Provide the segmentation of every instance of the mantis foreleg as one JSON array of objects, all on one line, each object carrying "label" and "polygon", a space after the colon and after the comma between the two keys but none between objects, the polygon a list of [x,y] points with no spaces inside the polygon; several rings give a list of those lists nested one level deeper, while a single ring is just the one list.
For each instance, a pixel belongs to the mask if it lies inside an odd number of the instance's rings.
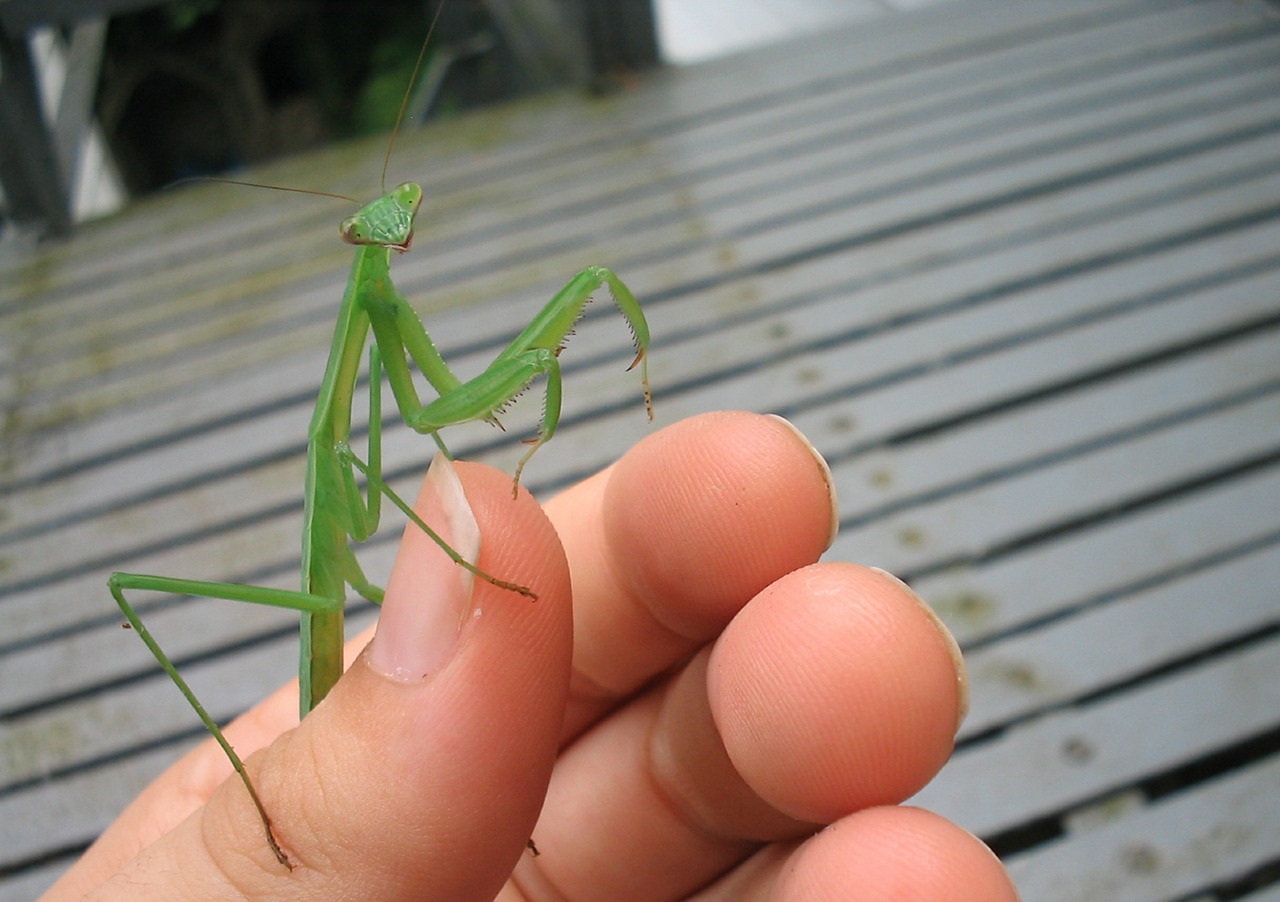
[{"label": "mantis foreleg", "polygon": [[[653,418],[646,357],[649,340],[648,324],[632,292],[610,269],[590,266],[577,274],[497,357],[483,373],[464,383],[452,373],[409,304],[390,286],[366,300],[366,309],[379,346],[390,355],[386,359],[388,377],[404,420],[413,430],[438,438],[441,428],[481,419],[492,420],[540,375],[548,377],[543,416],[536,437],[517,465],[513,481],[513,495],[525,465],[537,449],[554,435],[560,414],[561,378],[557,359],[583,309],[598,289],[606,286],[631,330],[637,354],[628,369],[640,364],[642,385],[649,419]],[[440,395],[424,406],[410,377],[406,352]]]}]

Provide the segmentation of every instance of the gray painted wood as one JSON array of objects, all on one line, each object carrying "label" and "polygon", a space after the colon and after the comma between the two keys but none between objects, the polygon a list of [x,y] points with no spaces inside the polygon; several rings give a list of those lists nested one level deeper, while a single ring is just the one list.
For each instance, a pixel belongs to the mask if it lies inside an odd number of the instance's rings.
[{"label": "gray painted wood", "polygon": [[[1280,853],[1276,779],[1280,598],[1280,20],[1265,2],[975,0],[648,77],[608,102],[556,95],[401,137],[391,175],[423,180],[429,197],[413,251],[396,262],[397,279],[460,372],[476,372],[568,275],[592,261],[613,265],[642,297],[656,337],[651,366],[659,424],[723,406],[780,412],[802,427],[831,461],[842,502],[842,533],[828,556],[890,567],[937,607],[967,649],[974,701],[953,762],[916,798],[990,840],[1010,864],[1026,899],[1214,899],[1251,889],[1263,900]],[[218,185],[165,194],[29,258],[0,260],[0,399],[7,418],[0,449],[0,789],[0,899],[30,898],[157,771],[200,737],[193,717],[135,638],[122,631],[102,581],[112,568],[292,585],[296,578],[302,438],[349,258],[334,234],[341,207]],[[211,601],[154,599],[146,617],[219,717],[234,715],[293,672],[297,644],[290,616]],[[566,422],[526,478],[543,495],[605,464],[647,432],[634,380],[625,373],[627,331],[603,305],[584,320],[566,354]],[[368,195],[384,151],[378,141],[340,146],[253,174],[260,180]],[[420,437],[393,425],[385,435],[385,462],[398,488],[411,488],[430,454]],[[483,426],[454,434],[453,449],[510,469],[521,449]],[[367,548],[368,572],[385,575],[393,552],[389,537]],[[516,435],[537,413],[530,404],[510,422]]]}]

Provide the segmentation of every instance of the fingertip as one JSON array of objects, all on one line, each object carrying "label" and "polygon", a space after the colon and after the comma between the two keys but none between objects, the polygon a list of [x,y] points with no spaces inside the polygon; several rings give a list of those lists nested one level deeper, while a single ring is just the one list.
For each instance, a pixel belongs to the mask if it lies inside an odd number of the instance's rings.
[{"label": "fingertip", "polygon": [[932,812],[906,807],[877,807],[853,814],[833,824],[806,841],[781,870],[773,898],[795,902],[841,898],[886,899],[927,902],[1017,902],[1018,894],[1002,865],[988,847],[971,834]]},{"label": "fingertip", "polygon": [[769,418],[782,425],[808,452],[815,469],[827,492],[827,502],[830,513],[827,538],[824,551],[830,548],[836,538],[840,523],[839,506],[834,477],[826,460],[805,434],[794,424],[780,415],[768,414]]},{"label": "fingertip", "polygon": [[960,697],[952,659],[933,622],[904,588],[863,567],[835,563],[812,565],[782,578],[752,600],[725,630],[714,648],[708,674],[708,691],[715,720],[733,764],[755,791],[784,813],[801,820],[824,824],[871,805],[897,803],[911,796],[933,777],[950,755]]},{"label": "fingertip", "polygon": [[[539,602],[545,594],[552,603],[543,614],[567,616],[570,587],[568,565],[558,533],[533,495],[520,483],[513,498],[511,475],[489,466],[472,462],[455,462],[455,467],[464,485],[468,501],[481,525],[482,539],[479,566],[495,577],[533,590]],[[484,584],[477,587],[488,598],[522,601],[520,594],[490,584]]]},{"label": "fingertip", "polygon": [[833,498],[824,465],[816,464],[812,448],[791,425],[778,418],[740,411],[725,411],[691,417],[647,437],[617,463],[606,488],[602,521],[618,572],[633,593],[642,598],[675,600],[654,614],[674,631],[690,637],[708,638],[716,634],[745,601],[777,577],[816,560],[830,543]]},{"label": "fingertip", "polygon": [[967,667],[960,644],[946,624],[929,603],[919,596],[910,586],[895,575],[889,572],[876,567],[870,567],[869,570],[881,576],[916,602],[921,613],[933,624],[953,665],[956,681],[958,698],[956,705],[957,713],[954,731],[958,733],[968,715],[971,703],[970,688]]}]

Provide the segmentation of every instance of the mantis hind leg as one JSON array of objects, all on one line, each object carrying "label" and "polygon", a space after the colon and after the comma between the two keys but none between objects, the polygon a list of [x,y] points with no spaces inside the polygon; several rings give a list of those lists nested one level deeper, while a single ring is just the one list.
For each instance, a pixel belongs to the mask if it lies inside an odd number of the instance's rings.
[{"label": "mantis hind leg", "polygon": [[109,588],[129,625],[138,635],[179,690],[223,751],[248,792],[263,825],[267,841],[273,853],[281,863],[292,869],[292,864],[274,836],[269,816],[239,756],[176,667],[144,624],[134,607],[125,597],[125,590],[148,590],[248,602],[311,612],[326,612],[342,605],[343,601],[298,592],[239,584],[199,581],[121,572],[115,572],[108,579]]}]

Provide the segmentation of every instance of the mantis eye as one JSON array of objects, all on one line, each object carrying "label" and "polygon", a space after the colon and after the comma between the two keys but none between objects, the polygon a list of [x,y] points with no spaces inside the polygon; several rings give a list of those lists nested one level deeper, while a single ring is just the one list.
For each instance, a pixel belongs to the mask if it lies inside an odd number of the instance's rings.
[{"label": "mantis eye", "polygon": [[399,185],[392,193],[396,198],[399,204],[412,215],[419,209],[423,196],[422,188],[418,184],[411,182],[406,182]]},{"label": "mantis eye", "polygon": [[368,236],[362,228],[361,222],[355,217],[350,217],[342,222],[340,226],[340,235],[343,241],[352,244],[364,244],[368,243]]}]

